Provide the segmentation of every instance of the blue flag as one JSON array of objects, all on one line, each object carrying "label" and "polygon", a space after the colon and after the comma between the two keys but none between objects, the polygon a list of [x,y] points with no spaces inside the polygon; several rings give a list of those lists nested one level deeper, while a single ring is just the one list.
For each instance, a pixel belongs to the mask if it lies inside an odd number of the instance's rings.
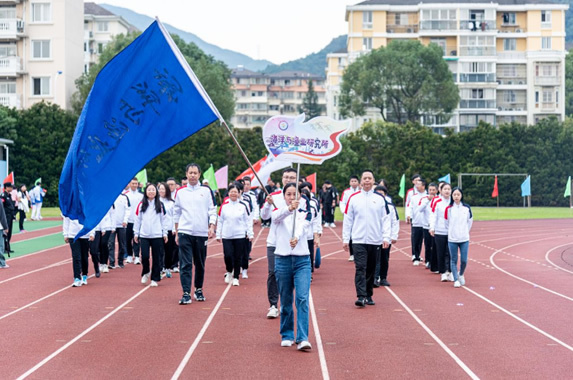
[{"label": "blue flag", "polygon": [[63,215],[79,221],[85,228],[76,236],[82,236],[96,226],[131,179],[153,158],[201,129],[222,118],[185,59],[161,23],[156,20],[136,39],[115,57],[100,71],[88,96],[78,122],[59,181],[59,193],[60,205]]},{"label": "blue flag", "polygon": [[523,183],[522,182],[521,187],[522,197],[531,196],[531,189],[530,176],[527,176],[527,177]]},{"label": "blue flag", "polygon": [[450,173],[446,174],[448,175],[442,177],[437,180],[440,182],[445,182],[449,184],[451,184],[451,182]]}]

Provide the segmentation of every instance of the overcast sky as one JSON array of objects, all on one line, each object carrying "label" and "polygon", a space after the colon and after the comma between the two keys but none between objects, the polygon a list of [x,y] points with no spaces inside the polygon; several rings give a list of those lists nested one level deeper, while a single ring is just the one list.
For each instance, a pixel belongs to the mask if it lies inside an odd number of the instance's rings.
[{"label": "overcast sky", "polygon": [[207,42],[245,54],[256,59],[265,59],[278,64],[303,57],[321,49],[335,37],[347,33],[348,27],[345,21],[345,7],[356,4],[362,0],[293,0],[285,1],[251,0],[104,0],[96,2],[120,6],[151,17],[158,16],[161,21],[196,35]]}]

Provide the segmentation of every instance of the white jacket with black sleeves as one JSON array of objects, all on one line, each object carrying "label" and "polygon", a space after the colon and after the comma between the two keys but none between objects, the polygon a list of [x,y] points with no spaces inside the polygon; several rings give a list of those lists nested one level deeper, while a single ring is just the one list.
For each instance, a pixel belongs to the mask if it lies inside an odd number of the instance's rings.
[{"label": "white jacket with black sleeves", "polygon": [[209,187],[198,184],[194,186],[189,184],[185,187],[179,188],[175,195],[175,203],[173,211],[174,224],[178,225],[177,232],[199,237],[208,237],[209,228],[210,224],[215,225],[217,221],[217,209],[213,193]]},{"label": "white jacket with black sleeves", "polygon": [[257,197],[252,190],[248,192],[245,192],[243,195],[244,197],[248,197],[250,201],[250,205],[252,205],[251,214],[252,220],[259,220],[260,216],[260,211],[259,206],[257,201]]},{"label": "white jacket with black sleeves", "polygon": [[391,226],[390,211],[385,198],[372,190],[368,191],[363,190],[352,195],[348,200],[346,210],[346,214],[343,224],[343,242],[348,243],[351,237],[354,244],[380,245],[384,242],[391,243],[391,236],[392,230]]},{"label": "white jacket with black sleeves", "polygon": [[141,238],[149,239],[167,237],[168,226],[167,222],[167,218],[165,218],[165,208],[162,202],[161,204],[161,212],[156,212],[154,201],[150,201],[145,211],[142,210],[143,201],[139,203],[136,209],[133,232],[135,236]]},{"label": "white jacket with black sleeves", "polygon": [[396,208],[392,201],[391,197],[387,196],[385,198],[387,202],[388,207],[389,207],[391,223],[391,240],[393,241],[397,241],[398,239],[400,228],[399,216]]},{"label": "white jacket with black sleeves", "polygon": [[[274,210],[272,213],[272,224],[276,226],[276,247],[274,253],[275,255],[284,256],[301,256],[310,255],[307,241],[305,238],[305,232],[308,227],[307,212],[300,209],[296,211],[289,211],[288,206],[285,205],[279,209]],[[290,239],[292,238],[293,226],[293,218],[296,217],[294,237],[298,239],[297,245],[293,248],[290,245]]]},{"label": "white jacket with black sleeves", "polygon": [[450,201],[449,197],[447,200],[440,196],[433,199],[431,206],[430,221],[429,231],[434,231],[435,235],[439,235],[448,236],[448,227],[446,223],[445,214],[446,209],[449,205]]},{"label": "white jacket with black sleeves", "polygon": [[248,205],[240,200],[234,201],[227,199],[222,204],[219,210],[219,215],[217,223],[216,238],[219,239],[230,239],[253,238],[253,224]]},{"label": "white jacket with black sleeves", "polygon": [[469,241],[470,237],[469,233],[473,223],[473,215],[470,206],[464,203],[457,204],[455,203],[446,207],[444,214],[445,223],[448,228],[448,242],[461,243]]}]

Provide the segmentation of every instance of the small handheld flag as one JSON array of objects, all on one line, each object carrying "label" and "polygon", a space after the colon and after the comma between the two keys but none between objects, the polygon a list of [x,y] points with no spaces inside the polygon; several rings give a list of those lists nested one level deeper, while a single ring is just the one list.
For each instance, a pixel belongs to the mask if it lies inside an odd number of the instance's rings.
[{"label": "small handheld flag", "polygon": [[403,174],[401,178],[400,183],[399,196],[402,198],[406,197],[405,196],[405,174]]},{"label": "small handheld flag", "polygon": [[572,196],[571,195],[571,176],[569,176],[566,184],[566,188],[565,190],[564,197]]},{"label": "small handheld flag", "polygon": [[532,196],[531,195],[531,183],[530,176],[527,176],[527,177],[523,183],[522,182],[521,187],[522,197]]},{"label": "small handheld flag", "polygon": [[448,173],[448,174],[444,176],[439,178],[438,181],[441,182],[445,182],[449,184],[451,184],[451,180],[450,173]]}]

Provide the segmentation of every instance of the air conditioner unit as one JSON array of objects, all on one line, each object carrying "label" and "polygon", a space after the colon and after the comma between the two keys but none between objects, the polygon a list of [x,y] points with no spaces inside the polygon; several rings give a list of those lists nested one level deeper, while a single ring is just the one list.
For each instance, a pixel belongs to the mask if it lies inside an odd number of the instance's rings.
[{"label": "air conditioner unit", "polygon": [[514,31],[517,33],[521,33],[524,31],[522,29],[518,28]]},{"label": "air conditioner unit", "polygon": [[502,107],[498,107],[498,111],[502,111],[504,109]]},{"label": "air conditioner unit", "polygon": [[508,85],[512,85],[513,83],[513,81],[507,81],[507,82]]},{"label": "air conditioner unit", "polygon": [[412,28],[408,28],[407,31],[407,33],[413,33],[413,29]]},{"label": "air conditioner unit", "polygon": [[523,81],[519,81],[519,84],[522,85],[525,83]]},{"label": "air conditioner unit", "polygon": [[389,33],[394,33],[394,30],[393,29],[389,29],[388,32]]}]

